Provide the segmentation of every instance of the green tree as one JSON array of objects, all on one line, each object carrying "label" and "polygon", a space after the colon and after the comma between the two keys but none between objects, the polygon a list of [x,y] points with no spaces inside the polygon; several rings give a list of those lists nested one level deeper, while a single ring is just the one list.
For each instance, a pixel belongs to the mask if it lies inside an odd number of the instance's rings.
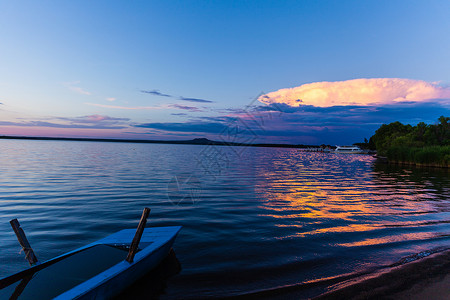
[{"label": "green tree", "polygon": [[405,162],[420,164],[442,166],[449,166],[450,162],[450,117],[440,116],[437,123],[428,125],[423,122],[418,123],[416,126],[407,125],[397,122],[382,125],[369,140],[369,146],[375,148],[380,155],[387,156],[390,161]]},{"label": "green tree", "polygon": [[412,125],[404,125],[398,121],[388,124],[383,124],[377,131],[376,129],[375,135],[371,137],[378,153],[382,155],[386,155],[387,149],[394,143],[397,138],[402,137],[406,135],[412,131]]}]

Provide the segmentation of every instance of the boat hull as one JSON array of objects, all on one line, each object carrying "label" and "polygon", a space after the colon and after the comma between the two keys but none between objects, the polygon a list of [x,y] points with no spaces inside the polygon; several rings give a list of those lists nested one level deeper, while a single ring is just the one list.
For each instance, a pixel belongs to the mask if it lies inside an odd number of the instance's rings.
[{"label": "boat hull", "polygon": [[[152,254],[144,258],[138,262],[133,263],[127,268],[119,274],[106,280],[101,282],[99,285],[83,294],[76,297],[75,299],[109,299],[121,293],[122,292],[140,278],[142,277],[159,264],[169,253],[175,240],[175,235],[169,242],[163,245],[152,253]],[[54,299],[67,299],[70,293],[65,293]],[[83,285],[78,288],[83,289]]]},{"label": "boat hull", "polygon": [[160,227],[145,228],[139,245],[140,249],[134,257],[133,262],[129,263],[125,259],[128,252],[125,248],[129,247],[136,231],[132,229],[125,229],[102,239],[54,258],[41,264],[4,278],[0,280],[0,298],[8,298],[15,295],[21,299],[110,299],[124,290],[155,267],[168,255],[177,235],[181,228],[180,226]]},{"label": "boat hull", "polygon": [[365,154],[366,152],[362,150],[358,150],[356,151],[334,151],[334,153],[349,154]]},{"label": "boat hull", "polygon": [[335,153],[350,154],[364,154],[368,152],[368,151],[363,150],[360,148],[356,146],[336,146],[336,148],[334,151]]}]

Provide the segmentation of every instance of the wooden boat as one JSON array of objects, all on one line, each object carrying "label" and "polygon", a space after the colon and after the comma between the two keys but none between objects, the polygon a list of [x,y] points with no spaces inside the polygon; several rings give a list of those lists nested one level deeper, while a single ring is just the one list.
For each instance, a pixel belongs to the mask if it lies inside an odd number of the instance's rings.
[{"label": "wooden boat", "polygon": [[108,299],[118,294],[148,272],[167,256],[181,227],[176,225],[171,227],[161,227],[145,228],[140,239],[139,247],[133,258],[131,263],[125,260],[129,249],[135,235],[135,229],[125,229],[90,244],[57,257],[10,276],[0,279],[0,299]]}]

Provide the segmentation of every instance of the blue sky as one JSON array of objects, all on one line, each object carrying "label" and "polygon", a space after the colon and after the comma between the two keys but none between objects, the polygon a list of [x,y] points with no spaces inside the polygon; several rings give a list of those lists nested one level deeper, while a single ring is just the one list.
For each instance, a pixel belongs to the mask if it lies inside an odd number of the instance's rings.
[{"label": "blue sky", "polygon": [[[450,1],[123,1],[0,1],[0,135],[14,135],[159,139],[181,139],[199,137],[221,139],[222,129],[236,126],[236,118],[246,125],[258,142],[320,143],[334,144],[358,142],[371,136],[380,125],[398,120],[406,123],[433,122],[441,115],[449,116],[450,50]],[[382,84],[396,90],[400,77],[403,91],[378,98],[378,94],[359,94],[352,96],[354,79],[383,79]],[[294,98],[279,97],[279,90],[297,87],[301,90],[317,82],[321,93],[295,105]],[[351,101],[316,98],[331,91],[323,82],[342,82],[336,87],[339,91],[351,86],[345,97],[355,99]],[[266,93],[275,99],[264,103],[253,100]],[[284,112],[266,110],[260,107],[277,104]],[[374,81],[364,81],[361,90],[372,90]],[[259,107],[245,108],[251,103]]]}]

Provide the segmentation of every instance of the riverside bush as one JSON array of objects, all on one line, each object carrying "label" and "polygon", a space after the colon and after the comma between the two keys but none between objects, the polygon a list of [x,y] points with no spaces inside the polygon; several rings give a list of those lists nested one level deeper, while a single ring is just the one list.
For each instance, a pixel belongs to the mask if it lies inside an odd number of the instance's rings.
[{"label": "riverside bush", "polygon": [[439,123],[428,125],[422,122],[415,126],[407,125],[397,122],[382,125],[369,140],[369,144],[372,148],[376,148],[378,155],[387,156],[388,161],[409,163],[434,166],[450,166],[450,117],[442,116],[438,119]]},{"label": "riverside bush", "polygon": [[392,146],[387,151],[387,156],[390,161],[397,162],[406,162],[424,165],[450,166],[450,146],[438,146],[418,147]]}]

